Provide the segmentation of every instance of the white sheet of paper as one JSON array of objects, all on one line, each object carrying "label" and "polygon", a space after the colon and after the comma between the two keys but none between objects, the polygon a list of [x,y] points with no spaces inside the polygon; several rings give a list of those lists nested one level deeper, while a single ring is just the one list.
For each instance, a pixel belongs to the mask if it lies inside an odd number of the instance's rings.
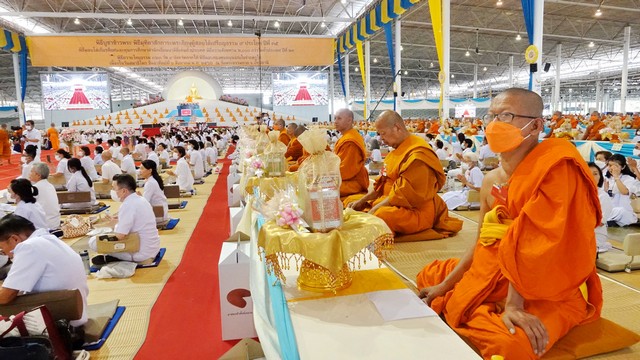
[{"label": "white sheet of paper", "polygon": [[400,289],[398,290],[389,290],[373,292],[367,294],[368,298],[375,306],[383,319],[387,321],[434,316],[438,315],[423,302],[415,293],[408,289]]}]

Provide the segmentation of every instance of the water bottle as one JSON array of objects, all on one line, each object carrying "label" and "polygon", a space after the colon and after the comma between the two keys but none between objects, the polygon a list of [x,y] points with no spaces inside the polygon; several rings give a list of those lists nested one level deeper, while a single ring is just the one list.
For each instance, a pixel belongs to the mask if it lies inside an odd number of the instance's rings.
[{"label": "water bottle", "polygon": [[85,270],[86,274],[89,275],[90,273],[90,262],[88,250],[82,250],[84,251],[80,252],[80,256],[82,260]]}]

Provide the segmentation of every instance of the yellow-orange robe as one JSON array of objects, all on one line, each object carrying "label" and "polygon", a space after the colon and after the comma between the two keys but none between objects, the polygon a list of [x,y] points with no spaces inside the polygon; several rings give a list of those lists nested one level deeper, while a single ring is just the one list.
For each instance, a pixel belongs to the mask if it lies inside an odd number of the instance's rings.
[{"label": "yellow-orange robe", "polygon": [[4,129],[0,129],[0,157],[1,157],[6,159],[10,157],[11,153],[11,144],[9,139],[9,135],[8,131]]},{"label": "yellow-orange robe", "polygon": [[[458,284],[448,293],[432,302],[432,309],[442,313],[450,326],[476,346],[484,358],[500,355],[507,359],[536,359],[530,341],[522,329],[517,327],[513,336],[500,319],[510,282],[525,300],[524,309],[541,320],[550,336],[545,351],[575,326],[599,319],[602,305],[602,289],[595,267],[595,240],[594,229],[601,221],[601,212],[596,187],[586,165],[573,145],[561,139],[549,139],[537,145],[518,166],[509,181],[504,218],[513,219],[501,240],[485,247],[479,242],[475,248],[473,262]],[[430,263],[417,277],[419,288],[439,284],[456,265],[457,260]]]},{"label": "yellow-orange robe", "polygon": [[[446,177],[437,156],[423,138],[411,134],[395,149],[386,156],[384,163],[383,174],[377,178],[374,187],[380,196],[372,203],[373,207],[388,197],[390,205],[381,207],[373,214],[384,220],[393,232],[397,234],[411,234],[423,232],[424,240],[444,238],[458,232],[462,227],[462,221],[449,217],[447,206],[437,193],[444,184]],[[353,196],[344,201],[347,203],[356,200],[362,196]]]},{"label": "yellow-orange robe", "polygon": [[290,161],[297,161],[303,154],[303,148],[299,141],[298,142],[297,138],[293,138],[289,143],[285,154],[285,158]]},{"label": "yellow-orange robe", "polygon": [[439,133],[439,129],[440,125],[438,122],[433,122],[429,128],[430,129],[426,132],[429,134],[437,135]]},{"label": "yellow-orange robe", "polygon": [[51,143],[51,149],[54,150],[58,150],[60,144],[58,131],[54,128],[50,127],[47,131],[47,136],[49,139]]},{"label": "yellow-orange robe", "polygon": [[588,134],[586,140],[593,140],[598,141],[602,140],[600,132],[600,130],[604,129],[606,126],[602,121],[598,120],[595,122],[586,130]]},{"label": "yellow-orange robe", "polygon": [[286,130],[282,130],[279,135],[277,139],[281,142],[286,146],[288,146],[291,141],[291,137],[287,134]]},{"label": "yellow-orange robe", "polygon": [[633,120],[631,126],[632,128],[636,129],[640,128],[640,116],[636,116],[632,118],[634,119]]},{"label": "yellow-orange robe", "polygon": [[340,196],[344,197],[355,194],[366,194],[369,184],[369,180],[368,173],[365,167],[366,151],[364,140],[358,131],[352,128],[344,133],[336,143],[334,150],[335,154],[339,156],[341,160],[340,167],[342,182],[340,189]]}]

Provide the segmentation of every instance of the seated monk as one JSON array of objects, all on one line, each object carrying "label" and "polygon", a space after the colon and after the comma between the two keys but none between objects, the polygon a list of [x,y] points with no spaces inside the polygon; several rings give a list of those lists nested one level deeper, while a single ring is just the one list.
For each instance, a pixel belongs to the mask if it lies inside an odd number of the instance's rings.
[{"label": "seated monk", "polygon": [[631,128],[636,129],[640,129],[640,116],[636,113],[635,115],[634,113],[631,124]]},{"label": "seated monk", "polygon": [[350,195],[366,193],[369,185],[368,171],[365,167],[365,161],[367,158],[364,140],[358,131],[353,128],[353,112],[345,108],[337,111],[335,115],[335,127],[342,135],[335,145],[334,152],[341,158],[340,170],[342,181],[340,189],[340,195],[343,199]]},{"label": "seated monk", "polygon": [[287,147],[287,150],[285,154],[285,158],[289,161],[297,161],[303,154],[303,150],[302,146],[297,139],[295,135],[296,129],[300,127],[294,123],[290,123],[287,127],[287,132],[291,139]]},{"label": "seated monk", "polygon": [[375,122],[376,129],[383,141],[395,149],[385,157],[384,167],[376,181],[373,190],[363,197],[357,195],[349,197],[345,202],[348,206],[361,211],[366,210],[384,220],[395,234],[412,234],[431,229],[424,237],[434,239],[446,237],[459,231],[463,222],[448,216],[448,210],[444,202],[437,193],[443,186],[446,178],[438,157],[425,140],[408,132],[399,114],[393,111],[384,111]]},{"label": "seated monk", "polygon": [[437,135],[439,132],[440,125],[438,121],[439,120],[433,120],[432,119],[431,124],[427,132],[428,134],[432,134]]},{"label": "seated monk", "polygon": [[280,133],[278,137],[278,140],[284,144],[286,146],[288,146],[291,140],[291,138],[288,134],[287,130],[285,127],[285,121],[281,119],[274,121],[274,125],[273,127],[274,131],[278,131]]},{"label": "seated monk", "polygon": [[592,123],[586,130],[582,139],[583,140],[588,140],[601,141],[602,139],[600,132],[600,130],[605,129],[606,125],[601,119],[598,112],[594,111],[591,115],[590,120],[591,118]]},{"label": "seated monk", "polygon": [[[310,154],[304,150],[298,139],[299,136],[306,131],[306,127],[304,125],[300,125],[296,127],[294,134],[295,136],[291,143],[289,148],[285,154],[285,156],[290,162],[289,171],[293,172],[297,171],[300,165]],[[287,157],[288,151],[294,147],[295,145],[295,149],[297,157],[293,156]]]},{"label": "seated monk", "polygon": [[552,124],[550,126],[550,130],[548,134],[546,134],[544,138],[548,138],[555,137],[554,134],[554,130],[558,129],[563,124],[565,120],[563,117],[562,112],[558,111],[555,111],[551,119],[552,120]]},{"label": "seated monk", "polygon": [[602,302],[602,290],[595,266],[595,226],[600,223],[601,213],[596,185],[589,177],[589,169],[573,145],[561,139],[551,139],[538,143],[538,136],[544,127],[542,118],[543,102],[539,95],[524,89],[508,89],[493,99],[489,111],[494,120],[487,125],[486,133],[492,152],[501,153],[501,167],[487,174],[481,188],[481,219],[478,242],[459,260],[436,261],[426,266],[417,276],[420,295],[436,311],[443,315],[449,326],[475,346],[485,359],[497,354],[507,359],[535,359],[540,357],[575,326],[599,319]]}]

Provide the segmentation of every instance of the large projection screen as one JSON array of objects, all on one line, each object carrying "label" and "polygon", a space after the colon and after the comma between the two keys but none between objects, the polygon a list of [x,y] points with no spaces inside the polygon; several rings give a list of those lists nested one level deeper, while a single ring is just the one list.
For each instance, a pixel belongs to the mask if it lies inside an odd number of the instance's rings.
[{"label": "large projection screen", "polygon": [[273,73],[272,78],[273,104],[275,111],[293,115],[310,120],[317,117],[319,121],[328,121],[328,105],[329,101],[328,90],[328,74],[325,72],[287,72],[285,73]]},{"label": "large projection screen", "polygon": [[41,80],[43,104],[44,111],[69,110],[110,110],[111,106],[110,101],[110,93],[109,78],[107,72],[56,72],[54,73],[44,73],[40,74]]}]

